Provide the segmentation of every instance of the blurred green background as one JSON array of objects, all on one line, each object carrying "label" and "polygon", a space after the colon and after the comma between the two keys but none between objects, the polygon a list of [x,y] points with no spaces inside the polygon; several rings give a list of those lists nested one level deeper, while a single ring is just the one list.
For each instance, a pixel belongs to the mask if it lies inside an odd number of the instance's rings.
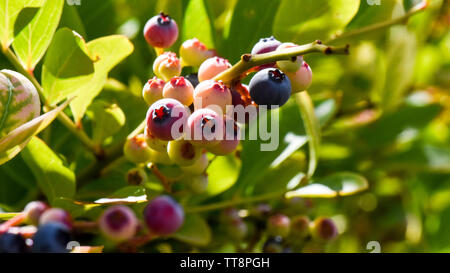
[{"label": "blurred green background", "polygon": [[[82,0],[80,6],[65,5],[60,25],[76,30],[88,41],[107,35],[123,34],[130,38],[135,47],[133,54],[115,68],[109,75],[109,80],[99,98],[120,105],[127,118],[126,125],[118,134],[107,140],[110,144],[125,136],[140,123],[146,112],[146,105],[139,96],[144,82],[153,76],[151,69],[155,54],[142,37],[142,29],[148,19],[161,11],[168,13],[177,21],[180,28],[180,39],[171,49],[177,51],[182,41],[196,37],[234,63],[261,38],[273,35],[282,42],[308,43],[318,39],[336,45],[351,44],[351,56],[336,56],[310,55],[304,57],[314,72],[314,82],[309,92],[313,99],[322,127],[322,144],[319,152],[320,160],[315,177],[323,177],[337,172],[350,171],[360,173],[369,180],[369,190],[354,196],[331,199],[314,199],[314,215],[332,215],[342,233],[338,240],[327,246],[327,251],[342,252],[368,252],[365,245],[370,241],[379,241],[382,252],[450,252],[450,56],[450,0],[431,0],[426,10],[412,17],[406,25],[399,25],[345,38],[336,35],[400,17],[419,1],[381,0],[379,5],[371,5],[372,1],[336,0],[330,1],[298,0]],[[192,204],[211,198],[219,200],[226,199],[226,194],[218,195],[238,181],[233,188],[245,186],[245,194],[250,195],[267,192],[286,184],[301,170],[297,169],[303,153],[298,152],[275,168],[269,168],[271,162],[288,146],[289,141],[282,144],[280,151],[266,154],[252,151],[251,145],[244,143],[241,163],[226,157],[218,161],[211,167],[209,196],[199,196]],[[5,210],[19,210],[29,201],[40,197],[33,175],[20,156],[0,167],[0,203]],[[48,143],[80,177],[93,158],[85,153],[78,142],[59,123],[54,123]],[[124,164],[110,176],[79,187],[77,199],[89,200],[100,193],[113,193],[125,186],[124,174],[131,166]],[[281,133],[285,136],[289,133],[304,134],[299,115],[292,103],[282,110]],[[0,57],[1,68],[12,68],[4,58]],[[92,122],[88,114],[83,121],[88,131]],[[264,175],[252,176],[261,169],[268,169]],[[39,64],[34,74],[39,75],[41,68]],[[46,140],[45,130],[40,136]]]}]

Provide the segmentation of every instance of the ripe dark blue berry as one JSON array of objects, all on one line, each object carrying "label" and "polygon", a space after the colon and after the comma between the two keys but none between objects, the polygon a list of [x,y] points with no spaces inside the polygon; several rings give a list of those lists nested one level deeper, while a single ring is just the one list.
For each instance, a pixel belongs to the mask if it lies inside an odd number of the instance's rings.
[{"label": "ripe dark blue berry", "polygon": [[273,68],[268,68],[257,72],[251,80],[249,86],[250,95],[252,99],[256,104],[261,105],[266,105],[268,109],[279,107],[283,105],[287,102],[290,97],[291,93],[291,84],[289,79],[284,73],[277,69]]},{"label": "ripe dark blue berry", "polygon": [[57,222],[49,222],[39,227],[38,231],[37,231],[33,237],[33,243],[32,252],[37,253],[64,253],[68,252],[67,245],[71,240],[71,234],[67,226],[61,223]]},{"label": "ripe dark blue berry", "polygon": [[184,221],[184,211],[182,207],[174,200],[168,196],[160,196],[155,198],[149,203],[145,209],[144,214],[144,218],[147,225],[150,230],[155,233],[161,235],[169,235],[175,232],[180,228]]},{"label": "ripe dark blue berry", "polygon": [[194,86],[194,89],[199,83],[198,74],[194,73],[195,74],[190,74],[184,77]]},{"label": "ripe dark blue berry", "polygon": [[174,44],[178,37],[178,27],[176,23],[168,14],[161,13],[153,17],[147,22],[144,28],[144,36],[146,40],[151,46],[159,48],[168,48]]},{"label": "ripe dark blue berry", "polygon": [[278,236],[274,237],[269,237],[263,246],[263,252],[266,253],[282,253],[284,249],[283,245],[283,241],[282,237]]},{"label": "ripe dark blue berry", "polygon": [[27,251],[27,246],[25,242],[25,240],[21,235],[8,232],[0,236],[0,253],[23,253]]}]

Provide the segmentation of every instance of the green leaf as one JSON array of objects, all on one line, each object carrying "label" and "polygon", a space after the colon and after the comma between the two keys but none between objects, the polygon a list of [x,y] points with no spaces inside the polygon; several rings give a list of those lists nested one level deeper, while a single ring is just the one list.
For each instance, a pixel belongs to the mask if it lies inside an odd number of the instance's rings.
[{"label": "green leaf", "polygon": [[183,226],[172,236],[173,238],[186,243],[198,246],[205,246],[209,244],[211,240],[211,230],[208,224],[201,216],[194,214],[187,214]]},{"label": "green leaf", "polygon": [[417,48],[417,39],[415,35],[404,26],[394,26],[389,32],[389,37],[387,45],[387,59],[386,66],[387,70],[385,84],[384,88],[381,89],[379,94],[381,107],[386,110],[390,110],[399,105],[405,93],[412,82],[414,73],[415,61],[416,59],[410,56],[416,56]]},{"label": "green leaf", "polygon": [[191,0],[188,4],[185,12],[183,25],[184,25],[183,31],[181,36],[183,41],[193,38],[197,38],[205,44],[209,48],[215,48],[215,41],[214,37],[215,33],[212,20],[209,14],[207,3],[205,0]]},{"label": "green leaf", "polygon": [[311,42],[318,39],[322,40],[326,40],[338,31],[344,28],[350,22],[357,12],[360,4],[360,0],[335,0],[331,1],[325,0],[284,0],[281,3],[275,18],[273,29],[274,34],[277,38],[285,41],[289,41],[300,44]]},{"label": "green leaf", "polygon": [[111,36],[103,37],[89,42],[87,45],[89,51],[97,60],[94,65],[94,73],[93,77],[89,79],[87,86],[84,86],[78,90],[78,97],[73,100],[70,105],[72,111],[76,122],[79,122],[84,115],[86,110],[93,100],[101,91],[106,82],[109,71],[124,59],[132,53],[134,48],[132,43],[125,36],[119,35],[113,35]]},{"label": "green leaf", "polygon": [[44,4],[30,22],[15,36],[13,44],[14,51],[24,67],[29,71],[33,71],[38,62],[41,60],[50,44],[59,22],[63,10],[64,0],[45,0]]},{"label": "green leaf", "polygon": [[75,31],[84,37],[87,37],[86,31],[83,22],[75,5],[65,5],[63,9],[63,12],[61,16],[60,25],[59,27],[66,27]]},{"label": "green leaf", "polygon": [[320,125],[318,120],[315,114],[314,106],[312,101],[306,90],[296,95],[296,99],[299,106],[300,110],[305,126],[308,137],[309,142],[309,165],[307,174],[307,178],[311,178],[316,170],[318,162],[318,154],[320,147]]},{"label": "green leaf", "polygon": [[8,48],[14,40],[14,33],[16,20],[21,12],[24,8],[36,9],[43,5],[44,0],[2,0],[0,3],[0,40],[1,44],[4,49]]},{"label": "green leaf", "polygon": [[297,190],[286,193],[286,198],[298,197],[309,198],[332,198],[342,196],[347,196],[355,194],[365,190],[368,188],[368,181],[362,176],[358,174],[347,172],[340,172],[321,179],[315,180],[310,184]]},{"label": "green leaf", "polygon": [[48,126],[67,105],[71,101],[67,101],[55,109],[28,122],[24,124],[12,131],[7,135],[0,139],[0,165],[8,161],[14,157],[25,147],[32,137],[36,135]]},{"label": "green leaf", "polygon": [[224,31],[224,41],[221,45],[220,52],[231,61],[234,62],[238,60],[243,53],[250,53],[253,46],[256,43],[262,38],[271,36],[272,32],[271,27],[276,13],[281,1],[279,0],[259,0],[256,5],[254,0],[242,0],[237,3],[235,7],[230,21],[230,25],[226,27],[226,31]]},{"label": "green leaf", "polygon": [[123,112],[118,105],[114,104],[109,104],[105,101],[97,100],[90,106],[88,110],[88,114],[92,120],[93,132],[93,140],[96,144],[100,145],[106,138],[111,136],[115,134],[124,126],[126,117]]},{"label": "green leaf", "polygon": [[74,196],[76,187],[75,174],[68,168],[64,165],[62,160],[40,139],[34,136],[21,154],[24,160],[33,173],[38,183],[38,185],[49,201],[51,205],[56,198],[63,197],[71,198]]},{"label": "green leaf", "polygon": [[56,32],[55,36],[47,52],[44,62],[42,72],[42,86],[44,90],[44,94],[49,104],[53,105],[74,94],[78,95],[78,91],[89,86],[90,82],[94,76],[94,63],[88,50],[84,40],[80,35],[66,28],[62,28]]}]

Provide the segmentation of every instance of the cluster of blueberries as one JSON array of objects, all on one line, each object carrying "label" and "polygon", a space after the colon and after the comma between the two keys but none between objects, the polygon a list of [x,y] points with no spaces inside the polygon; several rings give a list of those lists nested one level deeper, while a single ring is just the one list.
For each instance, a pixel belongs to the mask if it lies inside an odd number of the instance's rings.
[{"label": "cluster of blueberries", "polygon": [[[46,203],[39,201],[33,201],[28,204],[20,216],[21,222],[29,225],[18,227],[11,227],[0,233],[0,253],[25,253],[29,252],[38,253],[64,253],[73,250],[71,244],[75,230],[79,232],[77,224],[68,212],[62,209],[49,207]],[[126,206],[122,205],[114,205],[105,210],[99,218],[94,224],[100,230],[104,237],[117,244],[125,242],[133,238],[140,232],[150,234],[153,236],[167,236],[177,231],[183,223],[184,219],[184,209],[175,201],[171,197],[162,195],[155,198],[148,203],[143,212],[143,219],[146,224],[141,224],[133,210]],[[17,221],[15,225],[20,224]]]},{"label": "cluster of blueberries", "polygon": [[[220,156],[231,154],[236,151],[241,139],[240,123],[249,121],[236,120],[236,116],[226,114],[230,106],[256,107],[264,105],[271,109],[284,105],[293,93],[306,90],[312,82],[312,71],[301,55],[290,60],[272,63],[253,68],[250,72],[256,72],[248,86],[239,82],[230,86],[215,78],[232,67],[228,60],[218,57],[216,51],[209,49],[196,38],[185,41],[179,50],[180,58],[174,53],[162,50],[172,46],[178,38],[178,28],[176,22],[168,15],[162,13],[151,18],[144,27],[144,36],[147,41],[159,54],[153,65],[154,77],[145,84],[142,94],[149,107],[146,118],[146,126],[144,132],[127,140],[124,146],[124,154],[127,159],[139,166],[127,172],[128,182],[139,184],[146,182],[147,174],[142,166],[153,164],[178,165],[185,175],[184,182],[193,193],[201,193],[206,191],[208,183],[207,168],[209,164],[208,153]],[[74,223],[69,213],[59,208],[51,208],[41,201],[34,201],[27,205],[22,214],[26,223],[37,228],[35,232],[25,232],[0,229],[0,252],[70,252],[68,245],[73,237]],[[139,231],[146,230],[150,234],[158,236],[167,236],[177,231],[184,223],[184,212],[182,207],[170,196],[162,195],[151,200],[145,209],[143,215],[145,225],[141,225],[133,210],[123,205],[112,206],[105,210],[96,223],[104,236],[116,243],[125,242],[135,237]],[[266,228],[271,235],[264,247],[265,252],[282,252],[281,243],[288,234],[306,237],[311,225],[306,217],[291,218],[278,214],[270,217]],[[296,44],[279,42],[273,37],[260,40],[254,47],[251,53],[255,55],[296,47]],[[223,219],[233,231],[230,236],[239,236],[246,233],[246,225],[234,210],[224,211]],[[333,222],[329,219],[321,219],[314,222],[319,237],[334,238],[337,233]],[[182,67],[192,67],[199,72],[181,77]]]}]

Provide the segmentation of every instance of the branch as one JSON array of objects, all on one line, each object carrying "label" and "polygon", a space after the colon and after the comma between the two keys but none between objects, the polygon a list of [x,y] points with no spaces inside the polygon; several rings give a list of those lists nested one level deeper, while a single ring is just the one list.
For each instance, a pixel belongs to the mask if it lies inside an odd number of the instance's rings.
[{"label": "branch", "polygon": [[375,31],[380,29],[387,28],[391,26],[399,24],[403,24],[407,22],[409,18],[421,12],[427,8],[429,4],[427,0],[425,0],[420,3],[416,5],[412,8],[406,13],[402,16],[390,20],[377,23],[358,29],[349,31],[344,33],[340,35],[337,35],[327,42],[328,43],[334,42],[339,40],[346,39],[363,34]]},{"label": "branch", "polygon": [[239,62],[229,69],[216,76],[214,80],[218,81],[220,80],[226,83],[231,83],[235,80],[240,78],[242,74],[254,67],[282,60],[291,60],[297,56],[304,55],[310,53],[322,53],[327,55],[334,54],[349,54],[349,45],[341,47],[335,47],[323,45],[321,41],[316,41],[312,43],[295,47],[267,53],[254,55],[250,54],[244,54]]}]

